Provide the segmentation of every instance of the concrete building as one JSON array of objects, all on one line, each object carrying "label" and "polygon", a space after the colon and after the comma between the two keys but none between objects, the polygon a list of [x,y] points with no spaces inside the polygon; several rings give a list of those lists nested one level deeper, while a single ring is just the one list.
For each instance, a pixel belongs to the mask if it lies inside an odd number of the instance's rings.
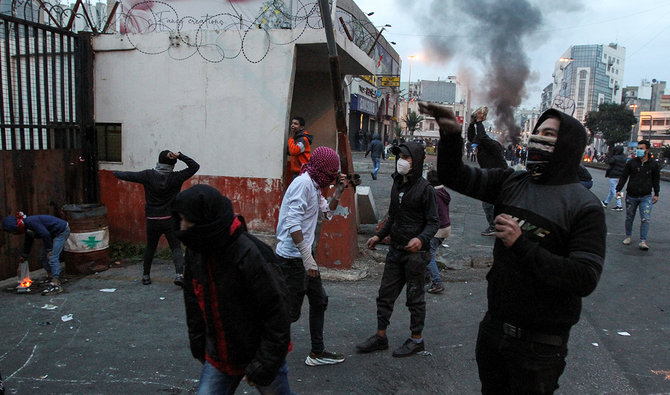
[{"label": "concrete building", "polygon": [[551,108],[553,99],[553,83],[551,83],[545,87],[542,92],[541,98],[540,111],[542,113]]},{"label": "concrete building", "polygon": [[[251,230],[271,233],[275,230],[281,199],[288,182],[286,149],[289,120],[293,115],[306,118],[307,130],[314,135],[313,147],[326,146],[337,149],[338,145],[326,37],[321,25],[318,5],[308,9],[289,2],[252,0],[235,4],[235,10],[209,9],[212,2],[188,1],[154,2],[149,10],[124,0],[123,20],[117,34],[99,35],[94,38],[95,62],[95,115],[100,137],[117,145],[118,157],[101,158],[99,169],[102,202],[108,206],[111,238],[136,241],[144,239],[143,199],[141,186],[116,180],[111,173],[116,170],[135,171],[154,167],[159,152],[165,149],[182,151],[200,163],[202,168],[189,183],[209,183],[231,198],[237,211],[244,214]],[[336,39],[342,75],[400,75],[400,58],[383,36],[374,43],[377,31],[352,0],[340,0],[334,13],[339,24]],[[368,97],[359,93],[361,86],[344,87],[343,97]],[[372,104],[357,105],[356,109],[374,113],[377,101],[370,97]],[[179,20],[176,15],[203,15]]]},{"label": "concrete building", "polygon": [[639,117],[639,121],[637,129],[637,141],[644,139],[649,140],[654,148],[659,148],[665,146],[670,145],[670,111],[642,111]]},{"label": "concrete building", "polygon": [[623,102],[633,110],[639,122],[633,127],[632,136],[638,135],[640,131],[641,116],[642,112],[649,112],[666,111],[670,110],[669,108],[663,108],[663,101],[664,93],[666,86],[666,81],[658,81],[654,79],[653,81],[643,80],[640,86],[628,86],[623,89]]},{"label": "concrete building", "polygon": [[552,107],[563,111],[579,120],[583,121],[588,112],[596,111],[601,103],[621,103],[626,49],[618,44],[612,43],[608,45],[578,45],[572,46],[556,61],[553,75],[554,79],[552,89]]},{"label": "concrete building", "polygon": [[543,111],[536,108],[530,109],[520,109],[516,111],[515,116],[516,123],[521,126],[521,132],[519,138],[519,144],[527,144],[528,138],[532,133],[539,117]]}]

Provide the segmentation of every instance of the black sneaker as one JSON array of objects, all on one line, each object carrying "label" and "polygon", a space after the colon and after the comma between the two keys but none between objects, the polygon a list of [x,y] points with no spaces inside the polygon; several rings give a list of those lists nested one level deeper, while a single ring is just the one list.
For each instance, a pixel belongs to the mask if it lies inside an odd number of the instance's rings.
[{"label": "black sneaker", "polygon": [[614,211],[621,212],[623,211],[623,208],[621,207],[615,207],[610,210]]},{"label": "black sneaker", "polygon": [[432,283],[431,286],[425,291],[431,294],[436,294],[444,291],[445,288],[444,287],[442,284],[438,284]]},{"label": "black sneaker", "polygon": [[142,278],[142,284],[145,285],[149,285],[151,284],[151,280],[149,275],[143,275]]},{"label": "black sneaker", "polygon": [[382,337],[376,334],[374,334],[365,341],[356,345],[359,352],[370,352],[378,350],[384,350],[388,349],[388,340],[386,337]]},{"label": "black sneaker", "polygon": [[182,274],[176,274],[175,281],[174,279],[174,284],[178,286],[183,287],[184,283],[184,278]]},{"label": "black sneaker", "polygon": [[495,236],[495,229],[493,228],[488,228],[482,232],[481,235],[486,236]]},{"label": "black sneaker", "polygon": [[44,296],[60,293],[62,292],[62,289],[59,284],[58,286],[53,284],[54,283],[50,283],[48,287],[44,290],[42,291],[41,295]]},{"label": "black sneaker", "polygon": [[344,355],[325,350],[321,353],[317,354],[310,352],[305,361],[306,366],[311,366],[330,365],[342,363],[345,359]]},{"label": "black sneaker", "polygon": [[607,203],[606,203],[603,201],[601,201],[601,204],[603,208],[606,208],[607,207]]},{"label": "black sneaker", "polygon": [[404,344],[392,352],[393,357],[407,357],[415,354],[419,352],[424,351],[425,347],[424,341],[417,343],[410,338],[405,341]]}]

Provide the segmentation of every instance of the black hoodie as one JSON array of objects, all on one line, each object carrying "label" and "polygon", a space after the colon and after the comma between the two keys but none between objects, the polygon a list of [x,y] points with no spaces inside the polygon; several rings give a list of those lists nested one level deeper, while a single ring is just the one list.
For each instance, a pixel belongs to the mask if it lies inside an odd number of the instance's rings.
[{"label": "black hoodie", "polygon": [[606,172],[605,176],[609,178],[620,178],[623,173],[627,160],[623,152],[624,150],[623,146],[615,146],[613,149],[613,154],[608,163],[609,166]]},{"label": "black hoodie", "polygon": [[[422,145],[412,142],[408,142],[393,148],[395,152],[401,150],[407,150],[412,158],[412,171],[406,176],[401,175],[396,171],[392,176],[394,180],[391,192],[391,200],[386,224],[376,235],[381,240],[391,234],[391,244],[394,248],[402,250],[412,238],[419,238],[423,245],[422,250],[429,251],[429,241],[435,236],[439,228],[439,221],[435,190],[422,175],[425,153]],[[396,155],[396,164],[400,156]]]},{"label": "black hoodie", "polygon": [[184,297],[191,351],[195,358],[208,360],[212,364],[244,372],[251,381],[259,385],[267,386],[273,381],[286,356],[290,340],[290,320],[285,282],[277,266],[272,249],[248,233],[243,218],[234,214],[230,200],[220,194],[215,188],[204,185],[196,185],[176,195],[173,205],[175,226],[179,223],[180,214],[195,225],[184,231],[175,231],[176,236],[186,245],[184,280]]},{"label": "black hoodie", "polygon": [[540,177],[536,180],[526,171],[492,169],[486,170],[465,166],[462,161],[463,138],[457,134],[443,133],[438,150],[438,171],[440,180],[444,185],[468,196],[495,204],[495,215],[508,214],[518,221],[523,234],[508,249],[499,238],[495,241],[493,266],[487,275],[488,285],[488,311],[493,318],[530,331],[567,336],[572,325],[578,322],[581,311],[581,298],[587,296],[596,288],[604,263],[607,232],[603,210],[598,198],[579,184],[577,172],[586,143],[586,130],[577,120],[561,112],[552,109],[544,113],[537,122],[536,130],[550,116],[560,119],[560,126],[553,154]]}]

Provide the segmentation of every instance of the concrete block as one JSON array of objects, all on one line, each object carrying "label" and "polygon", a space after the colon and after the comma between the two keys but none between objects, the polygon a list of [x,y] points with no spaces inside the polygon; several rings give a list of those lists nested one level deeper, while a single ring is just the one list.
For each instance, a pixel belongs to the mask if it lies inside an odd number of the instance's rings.
[{"label": "concrete block", "polygon": [[371,188],[366,186],[358,186],[356,189],[356,193],[358,214],[358,218],[361,224],[378,224],[379,215],[372,193]]}]

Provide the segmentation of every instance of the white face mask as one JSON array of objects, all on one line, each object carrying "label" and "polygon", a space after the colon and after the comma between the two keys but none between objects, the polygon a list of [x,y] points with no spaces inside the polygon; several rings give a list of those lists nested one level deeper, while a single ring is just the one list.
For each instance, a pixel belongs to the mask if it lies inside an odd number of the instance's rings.
[{"label": "white face mask", "polygon": [[397,172],[402,175],[407,175],[410,171],[412,166],[410,162],[404,159],[398,159],[397,164]]}]

